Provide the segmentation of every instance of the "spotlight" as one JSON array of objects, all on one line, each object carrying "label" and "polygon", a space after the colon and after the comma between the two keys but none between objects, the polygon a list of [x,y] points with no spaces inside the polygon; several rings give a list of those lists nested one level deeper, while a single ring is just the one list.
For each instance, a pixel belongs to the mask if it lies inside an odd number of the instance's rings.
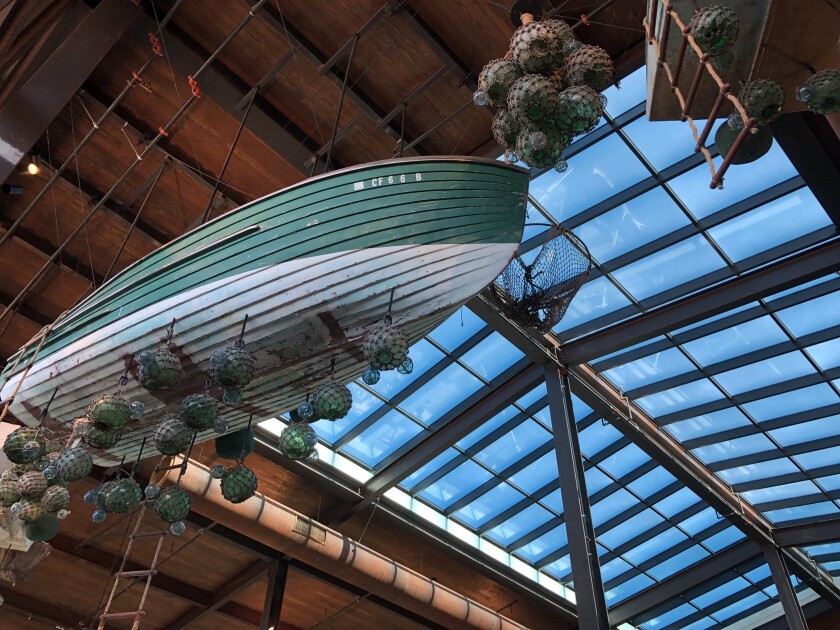
[{"label": "spotlight", "polygon": [[33,176],[39,174],[41,170],[40,165],[40,160],[37,156],[33,155],[29,155],[25,163],[22,163],[18,170],[22,174],[32,175]]},{"label": "spotlight", "polygon": [[12,185],[4,183],[0,188],[0,192],[10,195],[19,195],[24,192],[24,188],[19,185]]}]

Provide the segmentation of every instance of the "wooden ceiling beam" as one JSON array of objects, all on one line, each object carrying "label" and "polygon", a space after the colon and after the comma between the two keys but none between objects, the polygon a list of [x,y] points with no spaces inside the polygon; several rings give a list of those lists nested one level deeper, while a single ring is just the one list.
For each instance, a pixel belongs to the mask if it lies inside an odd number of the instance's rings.
[{"label": "wooden ceiling beam", "polygon": [[[73,628],[86,627],[87,615],[72,612],[65,607],[52,604],[42,599],[29,596],[13,589],[4,588],[3,593],[4,602],[3,608],[10,607],[29,619],[35,619],[56,628]],[[105,626],[113,629],[115,626]]]},{"label": "wooden ceiling beam", "polygon": [[183,630],[219,609],[237,595],[248,588],[257,581],[265,578],[269,565],[266,561],[257,560],[236,576],[232,578],[222,587],[212,594],[208,605],[197,605],[183,614],[166,626],[165,630]]},{"label": "wooden ceiling beam", "polygon": [[[215,598],[218,594],[195,587],[167,574],[158,572],[151,581],[151,588],[157,591],[180,599],[192,605],[192,610],[208,611],[212,607],[215,612],[249,625],[259,626],[260,613],[245,606],[228,601],[233,594],[227,600],[217,603]],[[89,564],[110,572],[114,555],[64,534],[59,534],[49,542],[54,550],[82,560]],[[124,570],[131,571],[146,569],[141,564],[129,561]]]},{"label": "wooden ceiling beam", "polygon": [[[34,327],[43,327],[53,323],[50,318],[35,310],[22,304],[20,304],[16,312],[17,316],[29,321]],[[0,292],[0,309],[4,308],[12,301],[14,296],[11,296],[3,292]]]},{"label": "wooden ceiling beam", "polygon": [[[295,49],[299,51],[327,78],[340,88],[344,85],[345,71],[337,69],[334,64],[337,60],[326,55],[312,42],[308,39],[291,23],[287,17],[281,15],[276,8],[267,3],[262,6],[258,14],[266,23],[279,33],[282,38],[288,40]],[[378,124],[388,113],[369,96],[351,85],[347,85],[346,95],[355,105],[359,107],[374,124]],[[392,120],[382,127],[386,133],[398,142],[401,135],[400,126]],[[403,134],[404,145],[412,144],[413,138]],[[405,152],[406,155],[418,155],[422,151],[413,150]],[[248,0],[249,4],[254,5],[256,0]]]},{"label": "wooden ceiling beam", "polygon": [[[215,184],[215,178],[199,165],[193,167],[188,165],[195,160],[173,147],[167,140],[163,139],[154,146],[153,150],[158,153],[164,158],[169,158],[176,169],[184,173],[207,190],[208,200]],[[110,116],[132,137],[141,138],[152,138],[157,134],[157,130],[153,130],[138,119],[122,106],[117,106]],[[87,82],[84,87],[83,93],[84,99],[102,110],[106,109],[105,102],[110,99],[91,83]],[[242,205],[250,200],[236,191],[232,190],[224,195],[217,192],[217,205],[222,202],[226,203],[231,209]],[[202,201],[199,217],[204,205]]]}]

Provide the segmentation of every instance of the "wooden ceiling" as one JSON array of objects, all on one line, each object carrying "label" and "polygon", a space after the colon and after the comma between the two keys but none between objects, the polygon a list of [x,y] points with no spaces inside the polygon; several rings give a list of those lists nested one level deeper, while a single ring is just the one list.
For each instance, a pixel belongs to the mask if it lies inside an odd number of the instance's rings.
[{"label": "wooden ceiling", "polygon": [[[306,2],[267,0],[197,81],[202,95],[96,211],[87,226],[69,242],[44,275],[0,321],[0,360],[4,361],[38,331],[119,270],[200,222],[236,134],[252,87],[261,87],[214,197],[212,217],[306,178],[311,171],[311,156],[326,153],[345,76],[348,81],[330,166],[334,168],[393,157],[402,133],[406,154],[494,154],[497,150],[489,131],[491,111],[470,104],[476,75],[488,60],[504,55],[512,31],[507,0],[310,0]],[[84,218],[109,191],[190,95],[189,78],[245,19],[255,3],[243,0],[220,3],[209,0],[145,0],[137,6],[125,1],[138,14],[122,36],[68,100],[31,149],[45,165],[38,176],[13,173],[5,183],[23,187],[23,195],[0,195],[0,239],[27,210],[25,217],[0,249],[0,312],[10,305]],[[81,24],[96,2],[0,0],[0,106],[19,90],[57,46],[62,35]],[[641,63],[643,0],[543,0],[544,7],[575,24],[584,12],[593,18],[577,31],[583,41],[605,46],[623,72]],[[34,205],[55,169],[70,157],[94,124],[151,56],[151,65],[55,181]],[[175,5],[171,21],[161,32],[162,57],[154,56],[149,34]],[[356,32],[358,39],[348,72],[348,58]],[[324,158],[318,161],[317,172],[324,171]]]}]

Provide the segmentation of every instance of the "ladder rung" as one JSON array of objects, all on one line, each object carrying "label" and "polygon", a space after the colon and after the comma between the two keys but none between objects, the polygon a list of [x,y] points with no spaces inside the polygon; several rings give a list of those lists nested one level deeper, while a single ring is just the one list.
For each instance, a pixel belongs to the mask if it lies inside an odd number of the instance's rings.
[{"label": "ladder rung", "polygon": [[116,573],[115,576],[123,578],[144,577],[151,575],[157,575],[157,569],[146,569],[148,570],[125,571]]},{"label": "ladder rung", "polygon": [[143,538],[162,536],[169,534],[168,530],[160,530],[156,531],[141,533],[139,533],[133,536],[134,539]]},{"label": "ladder rung", "polygon": [[111,619],[122,619],[135,618],[144,615],[145,611],[140,610],[138,611],[129,612],[111,613],[106,613],[101,615],[100,619],[104,620]]}]

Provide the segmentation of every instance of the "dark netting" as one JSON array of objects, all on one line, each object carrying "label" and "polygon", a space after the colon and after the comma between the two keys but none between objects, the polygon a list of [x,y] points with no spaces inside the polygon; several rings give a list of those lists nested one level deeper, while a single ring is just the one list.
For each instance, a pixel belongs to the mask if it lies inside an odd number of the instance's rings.
[{"label": "dark netting", "polygon": [[[558,323],[565,314],[570,303],[588,276],[592,267],[590,255],[584,243],[571,232],[561,228],[550,230],[548,239],[529,264],[518,255],[498,277],[491,287],[491,293],[505,314],[522,325],[545,333]],[[526,261],[534,254],[525,254]]]}]

